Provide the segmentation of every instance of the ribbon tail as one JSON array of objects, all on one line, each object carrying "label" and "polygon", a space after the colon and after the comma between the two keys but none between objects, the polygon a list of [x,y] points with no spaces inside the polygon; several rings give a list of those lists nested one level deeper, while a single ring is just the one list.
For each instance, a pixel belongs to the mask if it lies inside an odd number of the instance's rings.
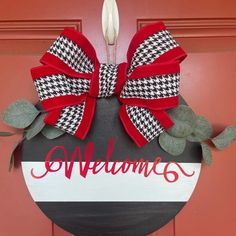
[{"label": "ribbon tail", "polygon": [[54,126],[68,133],[77,137],[77,138],[84,139],[86,136],[90,128],[93,118],[95,109],[96,101],[94,98],[88,97],[87,96],[86,100],[81,103],[77,105],[68,106],[50,111],[46,117],[45,117],[44,121],[46,124]]},{"label": "ribbon tail", "polygon": [[131,106],[123,104],[121,107],[119,115],[125,129],[128,134],[139,147],[141,147],[150,142],[168,128],[169,128],[174,124],[165,111],[151,111],[148,109],[141,107],[135,106]]},{"label": "ribbon tail", "polygon": [[129,136],[131,137],[138,147],[141,147],[148,143],[147,139],[142,135],[131,120],[129,116],[126,107],[128,106],[123,104],[120,109],[119,115],[125,129]]},{"label": "ribbon tail", "polygon": [[161,124],[164,129],[165,130],[166,130],[173,126],[174,124],[174,123],[169,116],[166,111],[162,110],[158,111],[154,110],[150,110],[150,111],[152,114],[156,119]]}]

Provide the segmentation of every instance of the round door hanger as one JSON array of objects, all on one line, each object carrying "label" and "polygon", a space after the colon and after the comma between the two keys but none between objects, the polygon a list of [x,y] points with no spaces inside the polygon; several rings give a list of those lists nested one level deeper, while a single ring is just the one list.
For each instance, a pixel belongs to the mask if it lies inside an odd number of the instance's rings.
[{"label": "round door hanger", "polygon": [[179,156],[175,157],[168,154],[161,149],[156,139],[143,147],[139,149],[127,134],[118,116],[120,105],[116,98],[97,100],[97,105],[93,122],[86,139],[81,140],[66,134],[54,140],[49,140],[40,135],[29,141],[24,141],[22,149],[22,165],[24,177],[30,193],[33,199],[43,212],[58,225],[64,229],[76,235],[115,235],[119,236],[126,235],[144,236],[158,229],[175,217],[189,199],[197,182],[200,173],[201,163],[201,150],[198,143],[188,143],[185,152]]}]

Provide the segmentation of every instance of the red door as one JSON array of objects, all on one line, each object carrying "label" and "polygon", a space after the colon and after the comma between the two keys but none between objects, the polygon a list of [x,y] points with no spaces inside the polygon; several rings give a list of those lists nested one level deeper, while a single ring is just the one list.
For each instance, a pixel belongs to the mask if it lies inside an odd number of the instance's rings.
[{"label": "red door", "polygon": [[[118,41],[117,62],[124,61],[126,52],[131,38],[135,31],[144,24],[158,20],[163,20],[182,46],[188,52],[188,57],[182,64],[182,75],[181,94],[196,113],[206,116],[214,125],[216,134],[226,125],[235,123],[236,115],[235,101],[236,73],[236,19],[235,2],[231,0],[208,1],[200,0],[196,2],[181,0],[162,1],[150,0],[137,0],[133,1],[117,0],[120,13],[120,31]],[[95,47],[100,61],[106,61],[106,51],[101,28],[101,15],[102,1],[95,1],[73,0],[67,1],[43,0],[39,2],[23,0],[14,3],[6,0],[2,0],[0,11],[0,79],[1,91],[0,110],[3,111],[9,103],[19,98],[26,98],[36,103],[37,97],[29,72],[30,68],[38,64],[38,60],[62,29],[67,26],[71,26],[83,31]],[[213,151],[214,161],[210,168],[203,167],[200,179],[192,198],[183,210],[179,213],[175,219],[152,236],[164,236],[235,235],[236,189],[233,182],[236,178],[235,165],[236,146],[235,145],[222,152]],[[8,174],[8,164],[11,150],[20,135],[14,137],[0,139],[1,154],[0,165],[0,235],[13,236],[17,235],[32,236],[61,236],[70,235],[53,224],[38,208],[32,200],[26,187],[20,167]],[[1,130],[11,130],[6,125],[0,124]]]}]

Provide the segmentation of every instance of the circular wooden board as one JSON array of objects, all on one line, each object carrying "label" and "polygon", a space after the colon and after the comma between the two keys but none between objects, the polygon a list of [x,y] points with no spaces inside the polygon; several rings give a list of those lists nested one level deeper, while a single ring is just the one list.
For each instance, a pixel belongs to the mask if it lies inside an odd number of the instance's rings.
[{"label": "circular wooden board", "polygon": [[[48,140],[40,134],[29,141],[24,141],[22,148],[22,167],[26,183],[33,199],[43,212],[54,222],[66,230],[76,235],[85,236],[100,235],[104,236],[109,235],[116,236],[130,235],[143,236],[160,228],[173,218],[180,211],[191,196],[199,176],[201,165],[201,149],[198,143],[188,143],[185,151],[182,155],[174,157],[164,152],[160,147],[156,139],[142,148],[138,148],[126,133],[119,119],[119,112],[120,104],[116,98],[98,99],[93,123],[86,139],[82,141],[70,135],[65,135],[53,140]],[[175,164],[169,166],[170,170],[176,170],[179,174],[179,178],[176,182],[170,183],[161,175],[152,174],[147,177],[137,173],[119,173],[115,175],[108,173],[100,172],[96,174],[89,173],[85,178],[79,175],[79,157],[84,158],[88,142],[94,149],[91,153],[91,158],[93,162],[97,159],[106,160],[107,149],[112,150],[109,162],[113,163],[115,159],[121,162],[128,158],[132,161],[143,159],[152,163],[157,157],[161,157],[160,170],[164,168],[168,162],[177,162],[188,173],[194,172],[192,177],[184,176]],[[48,173],[42,178],[37,179],[32,176],[32,171],[37,177],[45,172],[45,158],[51,149],[57,146],[63,146],[70,162],[76,149],[78,152],[76,158],[70,178],[65,177],[65,154],[59,147],[53,154],[51,159],[60,158],[63,166],[56,172]],[[54,163],[54,170],[59,167],[59,163]],[[111,149],[113,143],[115,150]]]}]

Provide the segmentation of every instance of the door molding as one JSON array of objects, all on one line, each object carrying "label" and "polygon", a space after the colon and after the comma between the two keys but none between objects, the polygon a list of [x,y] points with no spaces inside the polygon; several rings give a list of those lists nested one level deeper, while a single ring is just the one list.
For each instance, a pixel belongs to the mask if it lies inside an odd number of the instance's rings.
[{"label": "door molding", "polygon": [[215,37],[213,38],[220,37],[236,37],[236,18],[183,18],[173,19],[169,18],[163,19],[157,18],[153,19],[137,19],[137,30],[149,23],[153,23],[157,21],[164,21],[167,27],[172,33],[176,38],[204,38]]},{"label": "door molding", "polygon": [[82,22],[81,18],[76,20],[27,20],[21,21],[23,20],[9,21],[0,21],[0,40],[50,40],[55,39],[62,30],[66,27],[71,27],[81,32],[82,30]]}]

